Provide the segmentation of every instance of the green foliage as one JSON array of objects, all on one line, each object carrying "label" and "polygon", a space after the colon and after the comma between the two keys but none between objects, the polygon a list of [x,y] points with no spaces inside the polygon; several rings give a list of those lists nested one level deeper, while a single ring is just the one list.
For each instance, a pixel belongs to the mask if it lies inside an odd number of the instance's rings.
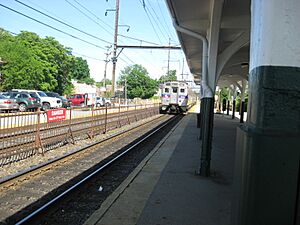
[{"label": "green foliage", "polygon": [[71,77],[76,80],[77,80],[81,83],[86,83],[83,81],[91,82],[90,73],[89,68],[87,64],[87,61],[83,59],[80,57],[75,57],[73,56],[72,55],[70,63],[71,67],[70,73],[71,71]]},{"label": "green foliage", "polygon": [[104,79],[101,80],[103,81],[97,82],[96,81],[96,86],[100,88],[100,87],[104,87],[105,85],[110,85],[112,84],[112,81],[108,79],[105,80],[105,84],[104,86]]},{"label": "green foliage", "polygon": [[[240,111],[241,103],[241,96],[237,96],[236,99],[236,105],[235,109],[236,111]],[[248,102],[248,95],[249,94],[245,93],[245,106],[244,111],[247,112]]]},{"label": "green foliage", "polygon": [[15,88],[30,89],[35,89],[47,91],[54,91],[60,94],[67,94],[71,93],[73,86],[70,79],[74,79],[88,84],[92,84],[96,81],[90,78],[89,69],[86,61],[80,58],[71,55],[71,49],[65,47],[52,37],[41,38],[36,34],[31,32],[23,31],[18,36],[13,36],[4,30],[0,28],[0,58],[7,63],[0,68],[1,76],[1,90],[7,90]]},{"label": "green foliage", "polygon": [[121,71],[121,75],[118,81],[119,84],[125,85],[125,81],[126,79],[127,94],[128,98],[139,98],[146,99],[152,97],[156,92],[158,88],[158,84],[157,81],[150,78],[146,69],[140,65],[134,64],[136,65],[126,67],[125,69]]},{"label": "green foliage", "polygon": [[172,70],[168,71],[166,75],[162,75],[159,79],[158,81],[159,83],[163,83],[167,81],[177,81],[177,79],[176,70]]},{"label": "green foliage", "polygon": [[221,91],[220,95],[221,93],[221,100],[224,99],[228,100],[229,96],[229,90],[226,88],[222,88]]}]

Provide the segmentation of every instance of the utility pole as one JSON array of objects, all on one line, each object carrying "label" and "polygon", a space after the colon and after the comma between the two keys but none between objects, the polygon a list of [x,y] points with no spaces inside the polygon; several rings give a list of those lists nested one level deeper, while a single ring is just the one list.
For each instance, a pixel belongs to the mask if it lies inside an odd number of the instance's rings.
[{"label": "utility pole", "polygon": [[104,77],[104,81],[105,93],[106,91],[106,79],[107,65],[109,61],[110,63],[110,60],[108,60],[108,56],[112,53],[109,53],[109,48],[110,50],[111,46],[107,46],[107,52],[104,54],[106,55],[105,64]]},{"label": "utility pole", "polygon": [[[168,60],[167,73],[167,77],[169,75],[169,71],[170,57],[170,49],[169,47],[168,53]],[[170,47],[170,37],[169,39],[169,45]]]},{"label": "utility pole", "polygon": [[182,74],[182,81],[186,81],[186,79],[184,79],[184,75],[186,75],[186,76],[190,74],[184,74],[184,59],[183,57],[182,66],[182,71],[181,76]]},{"label": "utility pole", "polygon": [[119,10],[119,0],[116,0],[116,5],[115,22],[115,28],[114,39],[113,52],[112,63],[113,61],[112,76],[112,94],[114,97],[115,93],[115,75],[116,71],[117,53],[117,44],[118,28]]}]

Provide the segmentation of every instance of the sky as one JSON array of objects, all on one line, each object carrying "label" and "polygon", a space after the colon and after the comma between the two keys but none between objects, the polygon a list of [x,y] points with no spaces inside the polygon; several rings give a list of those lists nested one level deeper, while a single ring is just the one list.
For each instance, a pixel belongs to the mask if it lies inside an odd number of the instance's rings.
[{"label": "sky", "polygon": [[[114,36],[116,0],[4,0],[0,0],[0,27],[10,32],[17,34],[24,30],[36,33],[41,37],[52,36],[66,47],[72,48],[73,55],[84,58],[88,62],[91,77],[100,82],[104,77],[104,73],[106,54],[112,52],[113,47]],[[145,45],[166,46],[170,44],[173,46],[180,46],[175,30],[173,27],[170,15],[164,0],[120,0],[118,31],[118,45]],[[156,80],[167,72],[169,58],[169,70],[177,70],[177,79],[191,80],[192,76],[189,71],[183,52],[180,50],[170,50],[170,58],[168,56],[169,50],[151,49],[134,49],[124,48],[123,51],[118,50],[119,55],[116,70],[116,79],[118,79],[119,74],[126,66],[130,66],[134,64],[139,64],[146,68],[151,78]],[[78,29],[76,30],[71,28],[47,17],[29,8],[33,8]],[[107,63],[107,79],[112,79],[112,62]],[[60,32],[41,24],[26,17],[27,16],[60,30]],[[12,11],[4,7],[7,7],[18,12]],[[111,59],[112,54],[107,58]]]}]

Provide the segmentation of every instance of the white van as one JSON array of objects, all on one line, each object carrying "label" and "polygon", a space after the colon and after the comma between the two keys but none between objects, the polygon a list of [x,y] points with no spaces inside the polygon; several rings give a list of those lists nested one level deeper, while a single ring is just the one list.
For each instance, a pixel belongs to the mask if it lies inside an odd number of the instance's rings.
[{"label": "white van", "polygon": [[51,108],[60,108],[62,107],[62,103],[61,99],[54,97],[49,97],[42,91],[33,90],[19,89],[14,89],[11,91],[18,91],[23,92],[34,93],[40,98],[42,107],[43,110],[47,110]]}]

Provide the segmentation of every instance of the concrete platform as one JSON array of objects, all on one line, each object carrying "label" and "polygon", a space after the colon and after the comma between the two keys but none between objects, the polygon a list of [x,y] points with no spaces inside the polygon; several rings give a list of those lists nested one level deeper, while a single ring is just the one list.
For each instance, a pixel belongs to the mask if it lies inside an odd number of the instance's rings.
[{"label": "concrete platform", "polygon": [[160,142],[153,153],[144,160],[139,166],[115,192],[102,204],[101,208],[88,219],[85,224],[90,225],[94,224],[101,225],[161,225],[165,224],[180,225],[230,225],[230,220],[232,193],[232,181],[234,165],[235,139],[236,128],[239,124],[238,119],[232,120],[230,116],[219,114],[215,114],[212,156],[212,177],[208,178],[198,176],[195,172],[199,169],[201,143],[198,139],[199,133],[199,128],[196,128],[196,114],[189,113],[176,127],[172,129],[166,138]]}]

